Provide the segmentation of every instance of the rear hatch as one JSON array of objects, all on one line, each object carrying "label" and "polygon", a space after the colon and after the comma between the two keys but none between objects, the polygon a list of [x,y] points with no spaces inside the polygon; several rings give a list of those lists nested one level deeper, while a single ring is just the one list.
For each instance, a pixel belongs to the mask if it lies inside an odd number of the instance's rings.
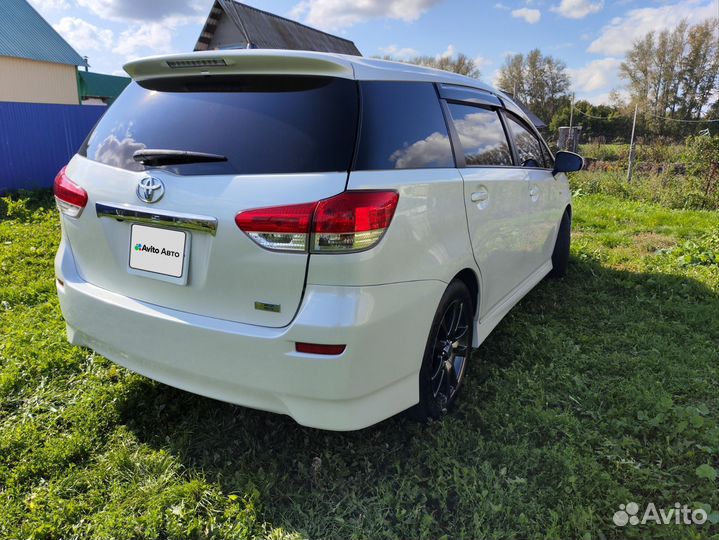
[{"label": "rear hatch", "polygon": [[[187,76],[166,76],[133,82],[110,108],[66,170],[67,178],[87,191],[89,201],[79,218],[66,217],[62,222],[81,277],[92,284],[135,299],[173,309],[233,321],[279,328],[290,323],[301,303],[309,254],[267,251],[236,226],[235,216],[246,209],[317,201],[344,191],[351,162],[357,126],[358,106],[356,83],[350,79],[313,75],[207,74]],[[188,260],[180,277],[133,268],[133,250],[140,251],[153,242],[162,244],[164,236],[138,227],[143,225],[187,234],[183,256]],[[150,203],[144,186],[151,186],[152,196],[159,195],[158,180],[165,192]],[[170,157],[151,157],[155,150],[169,151]],[[194,152],[201,157],[178,157],[178,152]],[[107,217],[115,211],[123,216]],[[173,246],[173,255],[182,250]]]}]

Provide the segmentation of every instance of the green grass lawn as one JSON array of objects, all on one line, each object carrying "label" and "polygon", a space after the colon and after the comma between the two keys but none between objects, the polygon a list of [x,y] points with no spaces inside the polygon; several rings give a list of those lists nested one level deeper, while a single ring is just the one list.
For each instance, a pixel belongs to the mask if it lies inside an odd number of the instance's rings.
[{"label": "green grass lawn", "polygon": [[[566,280],[543,282],[516,307],[475,354],[456,415],[424,427],[399,416],[357,433],[332,433],[300,427],[287,417],[237,407],[185,393],[133,374],[84,349],[67,345],[53,280],[53,259],[60,231],[57,217],[47,197],[12,205],[0,225],[0,538],[240,538],[244,537],[377,538],[719,538],[719,350],[719,217],[716,212],[672,210],[604,195],[584,195],[576,199],[571,267]],[[676,502],[706,509],[714,522],[703,526],[649,525],[614,527],[611,516],[628,501],[671,509]]]}]

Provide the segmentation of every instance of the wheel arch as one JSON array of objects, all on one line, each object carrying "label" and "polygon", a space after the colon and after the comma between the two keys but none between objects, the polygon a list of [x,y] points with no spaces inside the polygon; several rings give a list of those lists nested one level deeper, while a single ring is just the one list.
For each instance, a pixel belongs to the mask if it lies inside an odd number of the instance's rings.
[{"label": "wheel arch", "polygon": [[470,292],[471,297],[473,301],[473,313],[475,320],[479,311],[480,301],[480,284],[479,279],[475,271],[470,268],[464,268],[453,277],[452,281],[461,281],[466,285]]}]

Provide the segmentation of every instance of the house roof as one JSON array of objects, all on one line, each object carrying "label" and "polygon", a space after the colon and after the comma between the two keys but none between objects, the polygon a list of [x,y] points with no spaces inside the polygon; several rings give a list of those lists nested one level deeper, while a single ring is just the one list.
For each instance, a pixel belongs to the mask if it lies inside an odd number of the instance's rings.
[{"label": "house roof", "polygon": [[83,99],[88,97],[115,98],[120,94],[131,81],[129,77],[116,76],[84,71],[78,71],[79,79],[79,88],[80,94]]},{"label": "house roof", "polygon": [[0,5],[0,56],[25,58],[33,60],[72,65],[85,65],[85,61],[51,26],[26,0],[1,0]]},{"label": "house roof", "polygon": [[246,48],[249,42],[253,48],[300,50],[337,53],[361,56],[360,52],[352,41],[333,35],[268,12],[230,0],[216,0],[195,46],[196,51],[227,48]]}]

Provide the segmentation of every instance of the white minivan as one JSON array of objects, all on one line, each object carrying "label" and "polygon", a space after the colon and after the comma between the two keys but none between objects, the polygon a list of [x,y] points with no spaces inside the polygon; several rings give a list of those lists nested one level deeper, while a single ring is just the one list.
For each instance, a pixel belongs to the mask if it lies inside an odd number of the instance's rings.
[{"label": "white minivan", "polygon": [[70,342],[91,348],[128,369],[175,387],[236,404],[287,414],[303,425],[335,430],[364,428],[409,408],[417,419],[438,418],[454,405],[473,349],[478,347],[505,314],[546,275],[566,273],[570,242],[571,198],[565,173],[582,167],[581,157],[561,151],[554,157],[524,113],[511,99],[476,80],[437,70],[373,59],[302,51],[228,50],[155,57],[134,61],[124,67],[133,80],[96,126],[76,156],[56,177],[54,190],[62,221],[62,239],[56,259],[57,288]]}]

